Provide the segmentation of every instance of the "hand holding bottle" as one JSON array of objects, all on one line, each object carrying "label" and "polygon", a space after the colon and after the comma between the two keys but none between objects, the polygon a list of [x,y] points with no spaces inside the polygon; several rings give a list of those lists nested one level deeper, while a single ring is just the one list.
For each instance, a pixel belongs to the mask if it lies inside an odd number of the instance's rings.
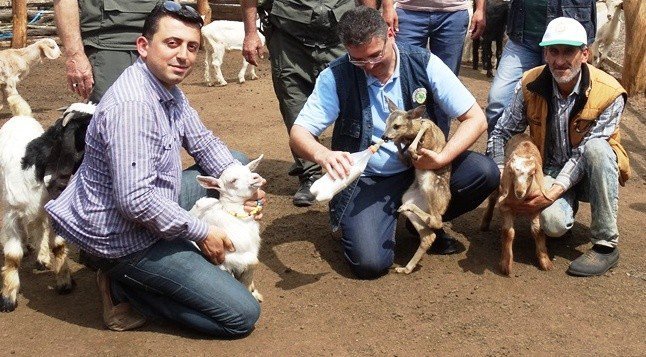
[{"label": "hand holding bottle", "polygon": [[350,153],[343,151],[333,151],[325,149],[315,156],[314,160],[334,179],[342,179],[348,176],[354,163]]}]

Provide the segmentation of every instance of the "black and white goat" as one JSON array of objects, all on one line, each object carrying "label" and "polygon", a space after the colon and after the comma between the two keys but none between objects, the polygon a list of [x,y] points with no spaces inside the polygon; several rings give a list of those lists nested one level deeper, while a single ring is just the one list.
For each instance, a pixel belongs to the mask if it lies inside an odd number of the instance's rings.
[{"label": "black and white goat", "polygon": [[50,268],[50,248],[53,255],[52,268],[56,276],[56,290],[62,294],[69,293],[74,285],[67,263],[67,248],[63,239],[55,235],[50,225],[50,219],[44,208],[44,204],[51,199],[56,199],[66,186],[71,176],[79,166],[83,156],[85,144],[85,133],[95,108],[93,104],[75,103],[70,106],[56,123],[45,131],[39,122],[29,116],[14,116],[0,128],[0,203],[4,208],[2,227],[0,231],[0,242],[3,246],[4,262],[2,269],[3,288],[1,292],[0,311],[6,312],[13,311],[17,304],[17,293],[20,285],[18,269],[23,257],[23,244],[30,244],[38,250],[37,260],[40,267]]},{"label": "black and white goat", "polygon": [[16,49],[7,49],[0,52],[0,109],[3,107],[4,103],[8,103],[13,116],[32,116],[31,109],[27,102],[21,97],[16,88],[19,81],[27,75],[34,64],[42,62],[42,58],[56,59],[62,54],[57,44],[53,39],[45,38],[38,41],[24,48]]}]

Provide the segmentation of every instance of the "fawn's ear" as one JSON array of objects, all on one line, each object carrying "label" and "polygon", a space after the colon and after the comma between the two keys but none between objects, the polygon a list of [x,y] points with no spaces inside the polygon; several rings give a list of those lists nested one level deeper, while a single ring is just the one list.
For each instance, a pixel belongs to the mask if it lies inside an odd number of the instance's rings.
[{"label": "fawn's ear", "polygon": [[261,160],[262,160],[264,156],[262,153],[258,158],[252,161],[245,166],[252,172],[255,172]]},{"label": "fawn's ear", "polygon": [[388,97],[386,95],[386,99],[388,106],[389,110],[391,113],[397,110],[399,110],[398,106]]},{"label": "fawn's ear", "polygon": [[421,105],[413,109],[409,112],[410,114],[410,119],[416,119],[421,118],[423,117],[425,112],[426,112],[426,107],[425,105]]},{"label": "fawn's ear", "polygon": [[219,190],[222,188],[222,184],[221,180],[218,179],[210,176],[202,176],[198,175],[196,178],[199,184],[203,187],[207,189],[214,189]]}]

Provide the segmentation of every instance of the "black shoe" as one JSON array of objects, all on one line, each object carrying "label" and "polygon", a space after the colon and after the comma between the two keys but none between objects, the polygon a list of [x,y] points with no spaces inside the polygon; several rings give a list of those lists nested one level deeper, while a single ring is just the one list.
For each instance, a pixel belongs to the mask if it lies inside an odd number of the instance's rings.
[{"label": "black shoe", "polygon": [[574,276],[581,276],[585,277],[590,276],[597,276],[605,274],[608,270],[617,266],[619,258],[619,251],[616,247],[610,251],[607,251],[608,247],[595,245],[583,255],[573,261],[568,268],[567,273]]},{"label": "black shoe", "polygon": [[460,243],[454,238],[449,235],[442,229],[435,231],[436,235],[436,239],[432,244],[429,250],[429,252],[433,254],[444,255],[449,255],[458,253],[460,250]]},{"label": "black shoe", "polygon": [[316,178],[307,178],[309,179],[302,180],[300,184],[299,188],[293,197],[293,205],[300,207],[307,207],[312,205],[315,201],[315,197],[310,191],[311,187]]}]

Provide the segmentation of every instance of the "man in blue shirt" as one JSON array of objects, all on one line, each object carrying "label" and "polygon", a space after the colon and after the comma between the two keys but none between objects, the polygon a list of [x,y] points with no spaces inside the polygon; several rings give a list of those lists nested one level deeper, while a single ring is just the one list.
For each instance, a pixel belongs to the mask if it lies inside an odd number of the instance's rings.
[{"label": "man in blue shirt", "polygon": [[[443,218],[445,222],[475,208],[499,185],[499,172],[495,163],[484,155],[467,150],[487,128],[485,117],[475,99],[445,64],[427,50],[403,44],[395,44],[393,30],[389,28],[377,10],[361,6],[346,13],[339,22],[339,34],[348,52],[347,56],[340,57],[321,73],[313,91],[290,132],[290,143],[293,150],[303,157],[318,163],[327,170],[344,176],[351,166],[348,153],[363,150],[383,135],[388,112],[387,97],[406,110],[425,103],[429,117],[436,119],[435,107],[462,122],[441,153],[421,149],[421,158],[412,164],[418,169],[436,169],[452,164],[451,184],[452,198],[451,203]],[[355,274],[361,278],[375,278],[384,273],[393,263],[397,210],[401,203],[402,195],[414,180],[414,170],[399,160],[394,144],[388,142],[371,158],[363,175],[343,191],[335,196],[330,203],[331,222],[334,230],[341,228],[345,256]],[[333,123],[332,151],[319,143],[317,137]],[[437,123],[447,136],[450,123],[446,120]],[[443,236],[445,232],[439,231],[437,236]]]},{"label": "man in blue shirt", "polygon": [[[181,169],[180,148],[185,148],[207,174],[218,177],[228,166],[239,165],[223,142],[206,128],[177,85],[191,72],[199,48],[202,20],[193,8],[172,2],[166,2],[157,6],[146,19],[142,35],[136,40],[139,59],[122,74],[106,93],[97,107],[86,136],[85,157],[73,179],[61,195],[46,205],[57,233],[86,251],[100,270],[97,277],[103,301],[103,319],[109,329],[121,331],[141,326],[147,317],[164,318],[201,332],[220,337],[232,337],[244,335],[250,332],[259,316],[260,307],[249,291],[229,274],[215,265],[223,261],[225,252],[235,249],[224,231],[197,219],[180,206],[180,196],[186,196],[186,191],[180,189],[184,173]],[[257,199],[263,200],[264,192],[259,191]]]}]

